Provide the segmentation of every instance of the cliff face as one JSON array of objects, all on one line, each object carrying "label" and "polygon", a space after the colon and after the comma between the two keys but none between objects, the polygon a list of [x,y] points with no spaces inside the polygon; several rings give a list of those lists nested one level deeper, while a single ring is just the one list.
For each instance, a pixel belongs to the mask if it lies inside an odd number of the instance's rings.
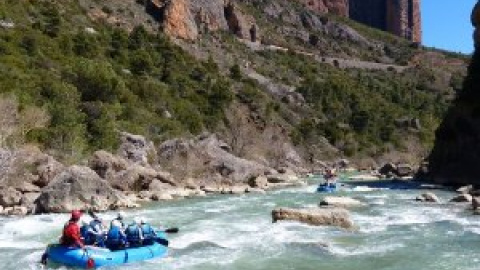
[{"label": "cliff face", "polygon": [[390,32],[398,36],[403,37],[414,42],[422,43],[422,30],[421,19],[420,0],[349,0],[350,7],[349,12],[350,17],[355,20],[375,28]]},{"label": "cliff face", "polygon": [[472,14],[472,23],[476,28],[474,36],[475,44],[475,51],[472,61],[469,66],[468,75],[464,83],[463,90],[459,94],[436,133],[436,139],[434,148],[429,157],[428,178],[438,183],[447,184],[480,184],[480,88],[480,37],[478,28],[480,25],[480,3],[477,3]]},{"label": "cliff face", "polygon": [[301,2],[307,7],[312,10],[317,12],[324,13],[331,13],[336,15],[343,16],[347,17],[349,14],[349,5],[348,0],[298,0]]},{"label": "cliff face", "polygon": [[241,38],[257,39],[256,26],[253,17],[244,14],[237,6],[234,2],[222,0],[177,0],[173,1],[163,0],[147,0],[145,4],[148,12],[161,24],[164,31],[169,35],[173,37],[189,40],[195,40],[200,34],[212,31],[225,30],[229,30]]}]

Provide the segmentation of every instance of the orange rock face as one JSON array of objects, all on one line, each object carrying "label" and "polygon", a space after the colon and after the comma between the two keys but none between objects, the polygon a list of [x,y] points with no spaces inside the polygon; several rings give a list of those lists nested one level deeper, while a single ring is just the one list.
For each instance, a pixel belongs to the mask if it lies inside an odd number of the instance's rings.
[{"label": "orange rock face", "polygon": [[305,6],[314,11],[322,13],[329,13],[336,14],[336,15],[348,17],[349,11],[349,9],[348,0],[300,0]]},{"label": "orange rock face", "polygon": [[198,34],[198,30],[194,22],[194,18],[190,11],[187,0],[176,0],[169,3],[166,8],[164,26],[164,30],[168,35],[184,39],[193,40],[197,38]]}]

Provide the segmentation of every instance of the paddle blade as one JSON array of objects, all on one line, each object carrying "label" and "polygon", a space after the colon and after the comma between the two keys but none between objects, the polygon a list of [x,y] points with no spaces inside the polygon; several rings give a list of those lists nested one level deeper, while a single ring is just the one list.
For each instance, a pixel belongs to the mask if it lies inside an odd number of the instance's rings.
[{"label": "paddle blade", "polygon": [[168,247],[169,243],[170,242],[166,239],[160,238],[158,238],[154,240],[156,241],[156,242],[164,246]]},{"label": "paddle blade", "polygon": [[173,227],[175,228],[168,228],[164,231],[167,233],[177,233],[179,232],[179,228]]}]

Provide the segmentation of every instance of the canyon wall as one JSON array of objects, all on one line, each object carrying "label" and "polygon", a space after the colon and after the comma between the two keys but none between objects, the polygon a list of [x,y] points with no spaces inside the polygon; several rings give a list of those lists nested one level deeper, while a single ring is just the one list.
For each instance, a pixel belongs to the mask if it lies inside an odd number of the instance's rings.
[{"label": "canyon wall", "polygon": [[341,16],[348,17],[349,15],[349,4],[348,0],[298,0],[301,2],[308,8],[316,12],[325,13],[329,13]]},{"label": "canyon wall", "polygon": [[436,183],[457,185],[470,184],[480,185],[480,78],[480,3],[477,3],[472,14],[472,23],[476,29],[474,33],[475,51],[468,71],[468,75],[464,82],[463,88],[458,94],[456,99],[452,105],[436,133],[435,145],[429,157],[429,164],[426,177]]},{"label": "canyon wall", "polygon": [[422,28],[421,19],[420,0],[349,0],[349,12],[350,18],[367,25],[381,30],[389,32],[417,43],[422,43]]}]

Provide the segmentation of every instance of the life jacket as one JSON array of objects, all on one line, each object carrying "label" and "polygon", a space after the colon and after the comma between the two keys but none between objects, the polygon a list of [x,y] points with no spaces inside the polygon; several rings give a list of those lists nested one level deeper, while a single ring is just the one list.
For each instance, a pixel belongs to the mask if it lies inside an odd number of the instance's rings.
[{"label": "life jacket", "polygon": [[150,225],[151,224],[142,224],[141,227],[142,233],[145,240],[149,240],[154,239],[155,235],[155,232]]},{"label": "life jacket", "polygon": [[127,240],[130,244],[140,244],[142,239],[141,232],[141,231],[138,225],[134,224],[132,224],[128,226],[125,232]]},{"label": "life jacket", "polygon": [[112,245],[116,245],[123,244],[125,240],[125,238],[121,231],[121,228],[120,228],[116,226],[111,226],[110,229],[107,234],[107,238],[106,242],[107,246]]},{"label": "life jacket", "polygon": [[90,222],[90,227],[98,234],[102,233],[102,222],[99,220],[95,219]]},{"label": "life jacket", "polygon": [[84,243],[87,245],[92,245],[95,243],[96,237],[96,236],[92,234],[90,225],[82,225],[84,226],[80,227],[80,233],[83,239],[84,239]]},{"label": "life jacket", "polygon": [[69,221],[69,222],[65,224],[62,235],[61,239],[61,243],[62,245],[71,246],[75,245],[80,242],[81,244],[81,241],[79,233],[79,229],[77,223],[73,221]]}]

